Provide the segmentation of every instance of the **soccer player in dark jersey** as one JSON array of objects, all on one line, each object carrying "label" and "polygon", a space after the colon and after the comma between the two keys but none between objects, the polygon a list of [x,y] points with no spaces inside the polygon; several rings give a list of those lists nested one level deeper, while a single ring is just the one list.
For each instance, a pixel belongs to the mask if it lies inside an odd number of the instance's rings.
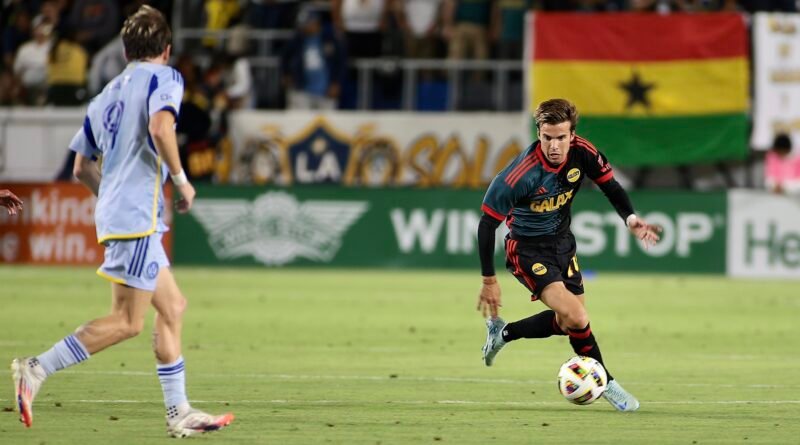
[{"label": "soccer player in dark jersey", "polygon": [[[545,338],[555,335],[568,335],[574,352],[578,355],[591,357],[605,366],[598,344],[592,332],[585,307],[583,282],[576,256],[576,241],[570,230],[571,204],[583,181],[587,177],[597,184],[622,218],[633,235],[649,247],[658,241],[661,228],[648,224],[635,214],[628,195],[614,178],[613,171],[606,158],[587,140],[575,134],[579,113],[572,103],[563,99],[551,99],[540,104],[534,114],[539,138],[494,178],[487,191],[482,206],[483,215],[479,223],[478,240],[483,282],[477,307],[487,319],[488,336],[483,349],[484,364],[491,366],[497,354],[506,343],[522,338]],[[511,230],[505,241],[507,269],[530,291],[532,300],[541,300],[549,309],[519,321],[507,323],[497,316],[502,297],[493,262],[496,229],[504,220]],[[619,411],[636,411],[640,402],[619,385],[607,368],[609,382],[604,397]]]}]

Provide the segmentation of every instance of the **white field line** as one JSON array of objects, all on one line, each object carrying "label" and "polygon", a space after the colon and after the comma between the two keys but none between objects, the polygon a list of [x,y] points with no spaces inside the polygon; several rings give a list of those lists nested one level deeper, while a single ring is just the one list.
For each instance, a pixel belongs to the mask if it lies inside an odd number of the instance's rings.
[{"label": "white field line", "polygon": [[[518,407],[551,405],[568,406],[562,401],[539,401],[535,402],[501,401],[442,400],[405,400],[368,402],[347,400],[298,400],[276,399],[265,399],[263,400],[191,400],[195,404],[261,405],[348,405],[352,406],[363,405],[445,405],[468,406],[474,405],[481,406],[514,406]],[[735,400],[697,401],[679,400],[677,401],[643,401],[643,406],[654,405],[788,405],[800,404],[800,400]],[[43,402],[50,403],[54,402],[65,403],[96,404],[163,404],[162,400],[105,399],[50,399],[37,399],[38,404]],[[0,399],[0,403],[11,403],[13,399]]]},{"label": "white field line", "polygon": [[[189,373],[191,377],[253,379],[283,381],[357,381],[365,382],[376,381],[380,382],[385,381],[439,382],[456,383],[500,384],[505,385],[551,385],[555,383],[555,378],[551,380],[525,380],[464,377],[410,376],[403,376],[335,375],[268,374],[264,373]],[[760,389],[800,389],[800,384],[792,385],[754,383],[748,384],[680,383],[626,381],[624,383],[629,386],[646,385],[653,387],[662,386],[685,387],[743,388]],[[98,375],[136,377],[156,377],[156,372],[140,371],[92,371],[69,370],[58,373],[70,375]],[[10,370],[0,370],[0,374],[10,374]]]},{"label": "white field line", "polygon": [[[674,354],[674,358],[698,359],[702,360],[747,361],[761,362],[768,361],[779,361],[789,363],[800,362],[800,357],[775,355],[729,354],[697,353],[689,352],[682,354]],[[417,351],[413,347],[390,346],[358,347],[346,345],[321,345],[319,346],[305,346],[302,350],[312,352],[318,351],[327,352],[338,350],[372,353],[403,353]],[[0,340],[0,347],[19,347],[32,346],[38,348],[49,348],[52,344],[52,339],[38,341],[34,340]],[[563,354],[553,353],[544,354],[535,350],[517,350],[514,354],[560,360],[564,357]],[[617,355],[629,358],[644,359],[663,358],[663,353],[639,353],[623,352]],[[123,344],[115,346],[115,350],[141,350],[138,346]],[[229,345],[204,343],[205,347],[221,349]],[[278,345],[271,349],[283,349],[285,345]]]}]

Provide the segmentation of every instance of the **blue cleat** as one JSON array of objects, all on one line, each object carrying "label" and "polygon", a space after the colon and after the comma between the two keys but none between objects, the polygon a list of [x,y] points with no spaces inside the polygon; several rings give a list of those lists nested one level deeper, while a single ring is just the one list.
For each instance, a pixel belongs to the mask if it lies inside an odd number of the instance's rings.
[{"label": "blue cleat", "polygon": [[616,410],[626,412],[636,411],[639,407],[639,401],[634,396],[629,393],[615,380],[608,381],[607,390],[603,394],[603,396]]},{"label": "blue cleat", "polygon": [[483,355],[483,360],[486,366],[492,366],[494,359],[497,354],[506,344],[502,337],[502,332],[506,324],[501,318],[498,317],[494,319],[490,318],[486,320],[487,332],[487,337],[486,342],[482,349]]}]

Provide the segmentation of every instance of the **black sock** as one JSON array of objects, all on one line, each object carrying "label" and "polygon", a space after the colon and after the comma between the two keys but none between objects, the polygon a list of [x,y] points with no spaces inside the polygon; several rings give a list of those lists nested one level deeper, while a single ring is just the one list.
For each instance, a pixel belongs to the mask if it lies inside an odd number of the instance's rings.
[{"label": "black sock", "polygon": [[569,332],[570,342],[575,353],[582,356],[590,357],[596,360],[605,367],[609,382],[613,378],[605,365],[598,344],[592,332],[589,323],[584,329],[570,329]]},{"label": "black sock", "polygon": [[566,335],[560,328],[556,322],[555,313],[553,310],[547,310],[540,313],[518,321],[510,323],[504,328],[502,335],[504,341],[512,341],[521,338],[546,338],[555,335]]}]

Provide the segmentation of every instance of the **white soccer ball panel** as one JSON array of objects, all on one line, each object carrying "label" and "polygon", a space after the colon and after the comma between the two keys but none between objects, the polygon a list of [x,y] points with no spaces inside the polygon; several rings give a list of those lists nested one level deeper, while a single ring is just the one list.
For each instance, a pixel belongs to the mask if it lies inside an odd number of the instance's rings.
[{"label": "white soccer ball panel", "polygon": [[576,356],[564,363],[559,370],[558,379],[558,385],[560,393],[564,396],[566,400],[572,403],[580,405],[587,405],[592,403],[600,397],[606,389],[608,381],[606,371],[600,363],[590,357]]}]

